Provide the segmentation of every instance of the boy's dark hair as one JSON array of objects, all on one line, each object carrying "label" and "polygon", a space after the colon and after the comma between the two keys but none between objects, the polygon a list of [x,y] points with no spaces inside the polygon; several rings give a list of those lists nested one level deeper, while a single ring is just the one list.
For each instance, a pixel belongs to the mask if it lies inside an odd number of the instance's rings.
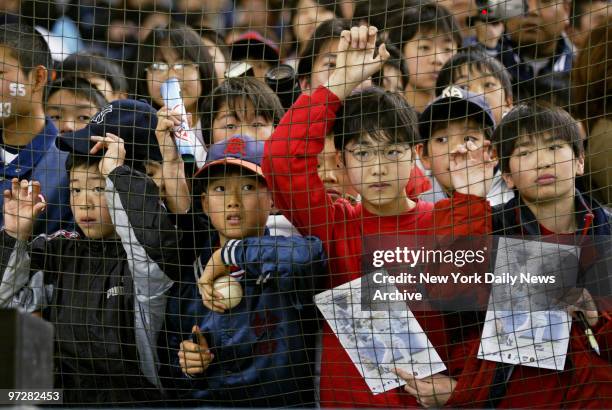
[{"label": "boy's dark hair", "polygon": [[[198,64],[202,92],[197,105],[197,112],[203,112],[204,105],[210,94],[217,84],[213,62],[210,54],[202,40],[195,30],[183,24],[173,23],[172,27],[158,28],[154,29],[139,46],[137,54],[137,61],[134,67],[134,77],[135,83],[133,88],[136,98],[150,98],[147,81],[146,70],[156,59],[157,50],[164,47],[171,47],[176,51],[180,59]],[[149,101],[155,106],[155,102]]]},{"label": "boy's dark hair", "polygon": [[[451,123],[464,123],[467,121],[468,123],[477,126],[474,128],[482,130],[485,140],[492,141],[494,130],[490,127],[484,126],[484,124],[472,116],[462,118],[453,118],[446,120],[432,121],[430,130],[432,135],[439,130],[448,128]],[[429,155],[428,150],[428,143],[430,139],[426,136],[422,136],[423,150],[424,155]]]},{"label": "boy's dark hair", "polygon": [[85,77],[91,74],[106,79],[111,85],[114,92],[120,92],[129,93],[129,85],[122,67],[118,64],[102,56],[88,53],[79,53],[68,56],[60,65],[61,76],[70,76]]},{"label": "boy's dark hair", "polygon": [[385,62],[382,69],[377,73],[372,76],[372,83],[379,87],[383,87],[384,70],[384,66],[390,66],[395,68],[399,70],[402,84],[404,89],[408,85],[409,79],[409,71],[407,63],[398,48],[386,42],[386,48],[390,55],[389,59]]},{"label": "boy's dark hair", "polygon": [[444,34],[450,37],[457,47],[461,47],[463,41],[456,21],[453,15],[449,13],[447,9],[434,3],[426,1],[409,7],[402,13],[394,17],[389,19],[388,26],[393,27],[389,32],[389,41],[398,48],[403,55],[405,45],[413,39],[419,33],[423,34],[427,33]]},{"label": "boy's dark hair", "polygon": [[302,78],[306,77],[310,78],[315,61],[319,55],[321,50],[327,42],[335,39],[339,39],[343,30],[351,30],[351,24],[350,20],[344,19],[333,19],[322,22],[315,30],[312,37],[304,49],[303,53],[300,56],[297,69],[297,77]]},{"label": "boy's dark hair", "polygon": [[474,47],[470,47],[454,55],[440,70],[436,84],[436,96],[439,96],[446,87],[454,85],[461,73],[461,68],[467,66],[469,70],[476,70],[483,75],[490,75],[498,79],[504,89],[507,99],[513,102],[512,80],[508,71],[499,60]]},{"label": "boy's dark hair", "polygon": [[66,171],[70,172],[72,168],[80,166],[84,166],[88,167],[97,164],[101,161],[102,157],[97,155],[82,155],[75,153],[70,152],[67,157],[65,165]]},{"label": "boy's dark hair", "polygon": [[518,141],[525,136],[536,138],[548,133],[553,134],[555,138],[566,142],[571,146],[576,157],[581,156],[584,152],[583,142],[575,119],[567,112],[561,108],[545,104],[532,102],[518,105],[505,115],[493,134],[493,142],[497,149],[498,155],[501,160],[501,170],[506,173],[510,172],[509,166],[510,158]]},{"label": "boy's dark hair", "polygon": [[45,107],[48,101],[48,100],[53,94],[62,90],[66,90],[74,92],[75,94],[85,98],[94,104],[98,109],[102,109],[108,102],[102,93],[87,80],[79,77],[63,77],[48,85],[45,91]]},{"label": "boy's dark hair", "polygon": [[379,0],[375,1],[367,0],[359,0],[355,2],[355,7],[353,15],[353,20],[356,26],[357,25],[362,22],[366,22],[370,25],[376,26],[381,31],[385,29],[397,28],[399,27],[393,27],[394,16],[401,13],[407,7],[414,6],[419,0]]},{"label": "boy's dark hair", "polygon": [[51,68],[51,56],[49,48],[43,37],[31,26],[20,24],[5,24],[0,29],[0,45],[3,45],[10,49],[12,56],[18,60],[21,69],[27,76],[34,67],[43,66],[49,69]]},{"label": "boy's dark hair", "polygon": [[232,110],[238,101],[244,102],[251,101],[257,115],[260,115],[270,121],[276,126],[284,114],[284,109],[277,95],[265,83],[252,77],[238,77],[228,79],[216,88],[206,102],[202,116],[202,130],[204,143],[207,146],[212,144],[212,124],[222,105],[227,104],[228,108]]},{"label": "boy's dark hair", "polygon": [[204,26],[196,29],[200,36],[214,43],[224,56],[226,62],[229,62],[231,58],[228,46],[225,44],[223,35],[218,31],[214,29],[207,26]]},{"label": "boy's dark hair", "polygon": [[371,87],[348,97],[345,101],[334,125],[334,145],[337,150],[343,152],[346,145],[353,140],[359,140],[363,134],[367,134],[380,140],[385,140],[394,143],[404,143],[412,145],[419,140],[418,123],[417,114],[404,98],[396,93],[385,91],[377,87]]}]

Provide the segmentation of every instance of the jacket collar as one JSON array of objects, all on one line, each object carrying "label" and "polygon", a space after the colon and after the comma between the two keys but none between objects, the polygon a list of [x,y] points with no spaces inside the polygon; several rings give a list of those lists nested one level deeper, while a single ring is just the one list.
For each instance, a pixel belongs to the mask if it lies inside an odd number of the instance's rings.
[{"label": "jacket collar", "polygon": [[[570,70],[572,66],[573,52],[572,44],[563,32],[557,43],[557,47],[553,57],[549,59],[547,66],[542,69],[540,73],[532,73],[532,75],[536,75],[544,73],[557,72],[566,72]],[[502,39],[498,44],[498,50],[501,54],[502,60],[507,67],[514,67],[519,68],[518,65],[522,67],[527,63],[523,57],[516,51],[518,49],[511,39],[509,35],[505,34]]]},{"label": "jacket collar", "polygon": [[[577,234],[583,236],[592,234],[597,235],[610,235],[610,217],[603,207],[593,199],[586,196],[576,189],[575,194],[575,208],[577,227]],[[540,235],[540,225],[527,205],[525,205],[517,193],[514,198],[507,202],[504,206],[504,213],[512,212],[516,225],[523,235]]]},{"label": "jacket collar", "polygon": [[0,172],[4,173],[4,178],[9,179],[15,177],[19,178],[30,173],[32,169],[36,166],[41,159],[47,152],[50,147],[54,145],[58,131],[50,119],[46,117],[44,129],[28,144],[19,150],[18,156],[11,162],[7,164],[0,161]]}]

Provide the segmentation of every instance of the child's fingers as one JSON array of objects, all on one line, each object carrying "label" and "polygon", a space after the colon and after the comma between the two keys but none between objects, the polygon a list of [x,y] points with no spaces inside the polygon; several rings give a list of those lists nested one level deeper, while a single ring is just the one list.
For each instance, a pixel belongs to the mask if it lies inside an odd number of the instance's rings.
[{"label": "child's fingers", "polygon": [[384,42],[382,43],[381,43],[378,49],[378,58],[381,62],[385,62],[386,61],[390,58],[390,54],[386,48],[386,46]]},{"label": "child's fingers", "polygon": [[351,48],[356,49],[358,48],[359,44],[359,28],[357,27],[352,27],[350,31],[351,31]]},{"label": "child's fingers", "polygon": [[364,49],[367,47],[368,39],[368,26],[364,25],[363,25],[359,27],[359,49]]},{"label": "child's fingers", "polygon": [[19,188],[20,186],[19,181],[17,178],[13,178],[11,182],[11,190],[12,198],[15,199],[19,199]]},{"label": "child's fingers", "polygon": [[12,198],[12,195],[11,190],[6,189],[6,190],[3,191],[3,195],[5,202],[5,203]]},{"label": "child's fingers", "polygon": [[28,196],[29,184],[28,180],[23,180],[20,182],[19,197],[20,199],[24,199],[24,201],[27,197]]},{"label": "child's fingers", "polygon": [[367,42],[366,46],[368,50],[374,50],[376,46],[376,36],[378,29],[374,26],[369,26],[368,29],[367,38]]}]

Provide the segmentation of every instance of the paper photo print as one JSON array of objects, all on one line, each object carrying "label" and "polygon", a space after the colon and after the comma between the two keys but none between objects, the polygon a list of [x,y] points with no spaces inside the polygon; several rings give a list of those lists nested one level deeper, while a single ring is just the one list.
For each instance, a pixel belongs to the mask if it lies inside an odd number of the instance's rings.
[{"label": "paper photo print", "polygon": [[362,310],[361,301],[361,278],[350,282],[319,294],[315,296],[315,302],[373,393],[377,394],[405,385],[404,381],[399,378],[391,371],[399,367],[420,379],[442,371],[446,368],[439,355],[428,339],[417,320],[409,309],[380,311]]},{"label": "paper photo print", "polygon": [[561,305],[553,302],[563,298],[564,290],[574,286],[576,277],[573,271],[577,270],[579,251],[573,246],[509,238],[500,238],[494,272],[496,280],[492,288],[480,345],[478,357],[487,360],[557,370],[564,369],[572,320],[569,314]]}]

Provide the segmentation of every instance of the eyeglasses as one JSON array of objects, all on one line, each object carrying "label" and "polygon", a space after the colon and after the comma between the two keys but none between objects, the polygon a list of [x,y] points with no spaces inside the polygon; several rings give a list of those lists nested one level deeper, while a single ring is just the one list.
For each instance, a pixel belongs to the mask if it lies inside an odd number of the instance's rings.
[{"label": "eyeglasses", "polygon": [[371,162],[380,152],[387,161],[399,161],[405,157],[406,153],[410,151],[410,147],[406,145],[392,144],[394,145],[387,145],[381,148],[362,146],[358,146],[352,149],[347,149],[346,151],[352,154],[355,159],[362,163]]},{"label": "eyeglasses", "polygon": [[178,63],[172,64],[157,62],[159,63],[152,63],[146,70],[153,73],[164,73],[170,71],[168,70],[172,70],[175,72],[182,72],[185,70],[196,68],[197,64],[195,63]]}]

